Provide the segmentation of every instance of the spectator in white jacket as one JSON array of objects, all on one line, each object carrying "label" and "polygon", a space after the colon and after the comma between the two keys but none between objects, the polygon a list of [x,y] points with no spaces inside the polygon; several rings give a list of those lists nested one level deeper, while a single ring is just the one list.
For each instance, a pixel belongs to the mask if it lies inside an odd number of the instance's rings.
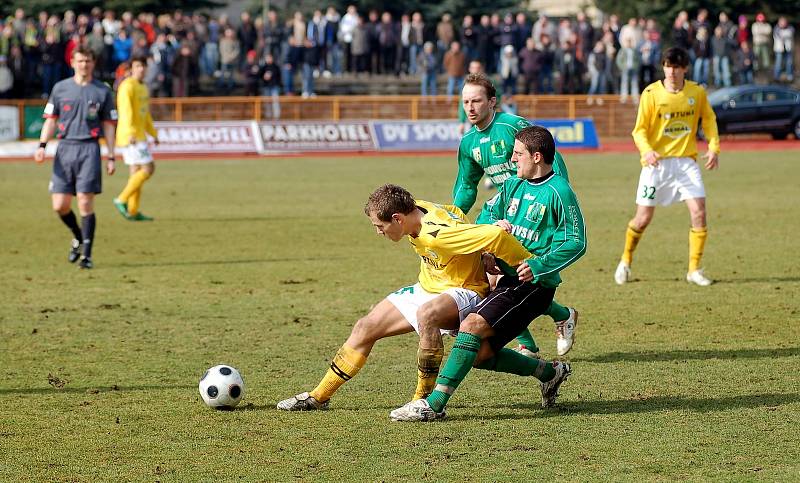
[{"label": "spectator in white jacket", "polygon": [[786,17],[781,16],[773,31],[773,49],[775,54],[774,77],[774,81],[780,81],[783,74],[787,82],[792,82],[794,77],[793,74],[793,59],[795,28],[789,24]]}]

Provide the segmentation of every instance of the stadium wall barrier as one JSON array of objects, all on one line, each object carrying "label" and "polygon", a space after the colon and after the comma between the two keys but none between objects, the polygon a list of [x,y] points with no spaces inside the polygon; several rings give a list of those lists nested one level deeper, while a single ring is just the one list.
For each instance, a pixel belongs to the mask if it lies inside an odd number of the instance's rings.
[{"label": "stadium wall barrier", "polygon": [[[421,151],[450,150],[457,149],[462,136],[461,124],[450,121],[371,121],[375,135],[376,149],[383,150]],[[599,148],[599,141],[593,119],[588,118],[580,119],[530,119],[531,122],[546,128],[551,131],[558,147],[563,148]]]},{"label": "stadium wall barrier", "polygon": [[261,140],[258,126],[255,121],[229,121],[225,122],[154,122],[160,143],[152,147],[153,153],[179,153],[202,154],[225,153],[258,153]]},{"label": "stadium wall barrier", "polygon": [[[218,97],[152,98],[150,102],[154,120],[165,122],[254,120],[261,123],[272,120],[303,122],[324,122],[357,121],[368,119],[385,121],[457,119],[459,96],[426,96],[393,95],[377,96],[349,95],[345,96],[321,96],[307,99],[296,96],[281,96],[277,98],[236,96]],[[597,135],[604,139],[629,138],[636,118],[637,108],[635,103],[625,102],[617,95],[586,96],[582,95],[515,95],[514,99],[518,114],[529,119],[593,119]],[[41,128],[41,114],[46,101],[39,99],[13,100],[2,99],[0,105],[16,107],[19,111],[20,139],[37,139]]]},{"label": "stadium wall barrier", "polygon": [[19,113],[17,107],[7,106],[0,106],[0,142],[5,142],[17,140],[19,136],[20,127],[19,122]]}]

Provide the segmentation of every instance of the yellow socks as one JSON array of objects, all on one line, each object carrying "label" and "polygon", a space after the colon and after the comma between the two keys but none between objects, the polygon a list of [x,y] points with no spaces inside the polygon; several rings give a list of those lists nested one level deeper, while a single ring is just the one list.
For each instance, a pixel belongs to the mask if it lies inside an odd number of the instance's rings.
[{"label": "yellow socks", "polygon": [[130,176],[125,188],[123,190],[117,197],[120,201],[127,203],[132,194],[140,190],[144,182],[150,177],[150,173],[143,169],[141,169]]},{"label": "yellow socks", "polygon": [[324,402],[330,399],[333,394],[339,389],[339,387],[356,375],[359,371],[366,363],[367,357],[346,345],[343,345],[336,354],[326,374],[315,389],[309,394],[320,402]]},{"label": "yellow socks", "polygon": [[139,209],[139,205],[141,192],[141,189],[138,189],[131,194],[128,198],[127,205],[127,210],[130,215],[134,215],[138,213]]},{"label": "yellow socks", "polygon": [[637,230],[629,224],[627,227],[626,234],[625,245],[621,260],[631,266],[633,254],[643,234],[643,230],[641,231]]},{"label": "yellow socks", "polygon": [[416,390],[412,400],[426,398],[433,391],[441,364],[443,357],[443,348],[440,347],[435,349],[423,348],[418,348],[418,380]]},{"label": "yellow socks", "polygon": [[703,227],[701,228],[691,228],[689,234],[689,261],[688,272],[690,273],[700,268],[700,261],[703,254],[707,236],[707,227]]}]

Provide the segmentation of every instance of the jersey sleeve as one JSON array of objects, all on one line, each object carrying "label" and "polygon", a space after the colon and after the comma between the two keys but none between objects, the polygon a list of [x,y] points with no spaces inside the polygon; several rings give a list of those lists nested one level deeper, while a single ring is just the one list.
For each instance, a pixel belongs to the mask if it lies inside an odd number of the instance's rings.
[{"label": "jersey sleeve", "polygon": [[105,89],[105,96],[101,110],[102,114],[102,120],[116,123],[118,119],[118,114],[115,105],[114,97],[113,92],[109,89]]},{"label": "jersey sleeve", "polygon": [[553,169],[555,173],[563,178],[569,182],[569,174],[563,157],[560,152],[556,150],[553,165]]},{"label": "jersey sleeve", "polygon": [[641,155],[654,150],[648,138],[648,131],[651,124],[652,118],[654,112],[653,105],[654,99],[653,95],[649,90],[645,90],[641,96],[635,125],[632,134],[634,142],[638,149]]},{"label": "jersey sleeve", "polygon": [[558,224],[554,232],[549,250],[544,254],[527,260],[534,277],[533,283],[538,281],[541,277],[555,272],[559,272],[578,260],[585,253],[587,244],[584,219],[575,195],[571,189],[557,189],[553,208],[558,215]]},{"label": "jersey sleeve", "polygon": [[709,150],[718,154],[720,151],[720,142],[715,113],[709,103],[704,90],[700,96],[701,108],[702,126],[703,132],[708,142],[708,148]]},{"label": "jersey sleeve", "polygon": [[458,157],[458,172],[453,190],[453,204],[459,207],[464,213],[468,213],[476,201],[477,195],[477,186],[484,173],[483,168],[474,161],[465,150],[463,144],[459,146]]},{"label": "jersey sleeve", "polygon": [[532,256],[517,239],[498,226],[487,225],[460,224],[455,226],[443,228],[436,234],[434,241],[430,244],[432,248],[455,255],[461,255],[479,252],[489,252],[513,266],[521,263]]},{"label": "jersey sleeve", "polygon": [[134,91],[131,87],[131,82],[123,82],[120,86],[117,95],[117,99],[118,121],[121,127],[129,128],[133,124],[134,101]]},{"label": "jersey sleeve", "polygon": [[481,211],[476,220],[476,224],[492,224],[504,218],[505,207],[504,198],[504,185],[495,196],[488,200],[483,206]]},{"label": "jersey sleeve", "polygon": [[60,101],[58,93],[56,88],[54,88],[51,93],[43,112],[43,118],[58,118],[60,114]]}]

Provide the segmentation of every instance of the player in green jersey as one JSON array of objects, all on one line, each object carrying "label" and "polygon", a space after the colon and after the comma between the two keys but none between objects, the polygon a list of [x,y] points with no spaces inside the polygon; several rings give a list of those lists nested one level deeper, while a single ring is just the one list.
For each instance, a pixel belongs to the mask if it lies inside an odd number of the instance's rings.
[{"label": "player in green jersey", "polygon": [[[511,160],[514,137],[521,129],[531,125],[525,118],[506,113],[495,112],[496,102],[496,94],[495,87],[486,75],[479,73],[471,73],[466,78],[462,93],[462,103],[469,123],[473,126],[462,138],[458,152],[458,173],[453,191],[454,204],[467,213],[475,203],[477,195],[477,185],[484,174],[499,188],[504,181],[516,175],[516,168]],[[554,301],[551,306],[545,313],[554,319],[557,337],[557,354],[563,357],[572,347],[579,313],[572,308],[565,307]],[[537,356],[538,348],[528,329],[517,338],[520,345],[518,349],[522,353],[533,357]],[[568,173],[562,155],[556,151],[552,168],[555,173],[568,181]]]},{"label": "player in green jersey", "polygon": [[557,287],[561,283],[560,272],[581,257],[586,252],[586,234],[583,216],[575,194],[566,180],[555,174],[552,168],[555,152],[554,140],[548,130],[539,126],[528,126],[515,135],[512,159],[517,166],[517,176],[507,179],[496,196],[488,202],[478,219],[479,223],[494,223],[512,233],[534,256],[515,268],[502,264],[504,275],[496,287],[459,326],[459,333],[447,361],[436,382],[436,389],[425,399],[415,400],[391,412],[391,419],[398,421],[427,421],[443,418],[447,402],[472,367],[498,370],[510,368],[514,374],[536,377],[541,383],[542,407],[554,406],[560,385],[572,374],[570,365],[564,362],[525,358],[503,346],[530,323],[531,317],[544,313],[551,303]]}]

